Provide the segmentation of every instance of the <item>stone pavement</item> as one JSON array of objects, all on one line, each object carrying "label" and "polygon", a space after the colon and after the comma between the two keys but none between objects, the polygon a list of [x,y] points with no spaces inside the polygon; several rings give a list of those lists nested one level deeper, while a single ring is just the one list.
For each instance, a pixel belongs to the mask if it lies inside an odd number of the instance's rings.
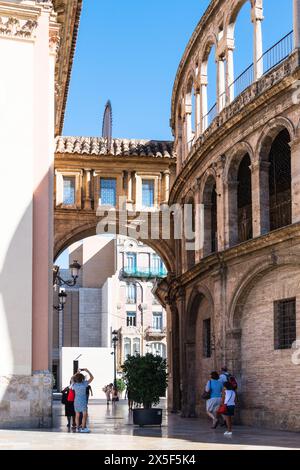
[{"label": "stone pavement", "polygon": [[164,409],[163,427],[146,427],[142,428],[134,426],[125,401],[121,401],[113,406],[107,406],[105,400],[92,400],[89,407],[91,434],[83,434],[68,432],[64,412],[64,407],[58,402],[54,402],[54,421],[52,430],[0,430],[0,450],[9,449],[60,450],[147,450],[239,450],[280,449],[300,449],[300,434],[294,433],[258,429],[241,426],[235,426],[233,438],[227,438],[223,436],[224,428],[214,430],[210,428],[211,424],[209,420],[181,418],[179,415],[169,414]]}]

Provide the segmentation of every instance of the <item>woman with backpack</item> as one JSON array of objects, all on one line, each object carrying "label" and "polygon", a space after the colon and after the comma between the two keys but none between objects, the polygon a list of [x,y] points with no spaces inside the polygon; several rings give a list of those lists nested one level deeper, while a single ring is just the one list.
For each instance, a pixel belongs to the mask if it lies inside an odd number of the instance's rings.
[{"label": "woman with backpack", "polygon": [[[72,389],[74,390],[75,394],[74,406],[76,415],[76,424],[78,432],[87,433],[91,431],[86,427],[87,419],[87,388],[94,378],[90,371],[87,369],[81,369],[78,373],[73,376],[73,382]],[[85,381],[85,376],[80,372],[85,372],[89,373],[89,379]],[[82,427],[80,427],[80,413],[82,413]]]},{"label": "woman with backpack", "polygon": [[219,380],[219,375],[215,370],[211,374],[211,379],[207,383],[205,388],[206,396],[208,397],[206,403],[206,410],[209,417],[213,420],[213,424],[212,429],[214,429],[218,426],[219,422],[217,415],[217,411],[221,405],[222,399],[222,394],[223,384]]},{"label": "woman with backpack", "polygon": [[71,379],[70,384],[70,385],[64,388],[61,393],[62,393],[62,398],[61,402],[65,405],[65,415],[67,418],[67,426],[70,431],[71,425],[71,419],[72,421],[72,429],[76,429],[75,415],[74,402],[75,395],[72,389],[72,381]]}]

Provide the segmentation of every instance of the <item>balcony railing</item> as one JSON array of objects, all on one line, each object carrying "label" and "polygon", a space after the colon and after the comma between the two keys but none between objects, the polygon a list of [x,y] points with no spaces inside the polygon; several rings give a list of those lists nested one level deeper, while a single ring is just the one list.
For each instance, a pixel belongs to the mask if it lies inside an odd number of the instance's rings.
[{"label": "balcony railing", "polygon": [[121,271],[121,276],[124,278],[137,278],[146,279],[163,278],[167,276],[167,272],[165,268],[158,269],[152,268],[153,269],[147,268],[123,268]]},{"label": "balcony railing", "polygon": [[[263,54],[257,63],[257,68],[262,70],[262,74],[264,75],[285,60],[293,51],[293,30],[292,30]],[[223,92],[219,97],[220,111],[227,105],[226,97],[231,102],[253,83],[255,82],[254,64],[252,63],[249,67],[240,74],[229,86],[229,94],[228,98]],[[197,129],[199,134],[207,129],[218,115],[218,106],[216,102],[210,109],[207,114],[202,117],[202,126],[198,124]],[[188,150],[190,151],[196,139],[194,137],[188,144]]]},{"label": "balcony railing", "polygon": [[283,61],[290,55],[293,50],[293,30],[290,32],[279,41],[266,51],[258,61],[259,65],[263,61],[263,73],[265,74],[273,68],[275,67]]},{"label": "balcony railing", "polygon": [[203,128],[204,130],[208,128],[217,115],[217,103],[215,103],[208,112],[203,118]]},{"label": "balcony railing", "polygon": [[230,96],[235,98],[239,95],[254,82],[254,67],[253,63],[236,78],[232,84],[230,84],[229,89]]}]

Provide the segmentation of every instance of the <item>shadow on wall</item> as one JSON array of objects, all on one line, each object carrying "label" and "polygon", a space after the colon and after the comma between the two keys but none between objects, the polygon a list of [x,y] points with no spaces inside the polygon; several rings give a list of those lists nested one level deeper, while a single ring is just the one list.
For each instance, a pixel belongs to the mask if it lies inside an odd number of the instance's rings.
[{"label": "shadow on wall", "polygon": [[[33,204],[40,204],[37,210],[41,211],[41,205],[40,194],[44,191],[45,185],[49,183],[48,173],[40,183],[35,192],[35,201],[31,200],[20,219],[11,239],[6,245],[6,251],[4,255],[0,273],[0,336],[1,352],[0,375],[0,428],[10,428],[47,427],[51,425],[52,407],[52,377],[49,371],[38,371],[32,374],[32,283],[33,275],[32,271],[33,261],[32,245],[33,235]],[[40,305],[44,313],[48,312],[48,305]],[[16,215],[19,210],[13,209]],[[6,229],[4,224],[2,230]],[[46,289],[50,288],[47,284]]]}]

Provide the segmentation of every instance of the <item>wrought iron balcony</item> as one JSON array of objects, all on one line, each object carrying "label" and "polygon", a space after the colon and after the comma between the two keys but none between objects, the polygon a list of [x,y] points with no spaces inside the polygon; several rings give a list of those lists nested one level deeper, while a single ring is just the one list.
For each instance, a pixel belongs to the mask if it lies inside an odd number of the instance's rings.
[{"label": "wrought iron balcony", "polygon": [[150,339],[154,339],[155,340],[164,338],[166,335],[166,327],[165,327],[161,329],[156,329],[150,326],[146,328],[144,333],[145,335],[145,339],[150,340]]},{"label": "wrought iron balcony", "polygon": [[121,278],[125,278],[144,279],[148,279],[163,278],[167,276],[167,272],[165,268],[156,269],[154,268],[123,268],[120,272],[120,276]]}]

